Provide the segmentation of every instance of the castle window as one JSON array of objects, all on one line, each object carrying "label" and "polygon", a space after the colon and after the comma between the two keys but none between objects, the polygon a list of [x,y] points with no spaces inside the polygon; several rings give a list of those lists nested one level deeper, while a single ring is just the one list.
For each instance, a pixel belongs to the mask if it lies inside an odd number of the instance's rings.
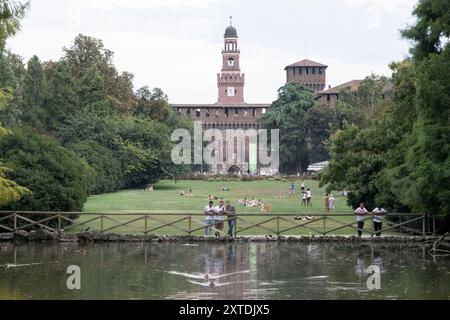
[{"label": "castle window", "polygon": [[331,97],[328,93],[327,95],[327,101],[330,101],[331,99]]},{"label": "castle window", "polygon": [[309,68],[305,68],[306,70],[306,74],[309,74]]},{"label": "castle window", "polygon": [[216,110],[215,112],[215,116],[218,117],[219,117],[219,110]]},{"label": "castle window", "polygon": [[206,110],[206,117],[209,117],[210,115],[210,110],[208,107]]},{"label": "castle window", "polygon": [[234,59],[233,58],[229,58],[228,61],[228,65],[229,67],[233,67],[234,65]]},{"label": "castle window", "polygon": [[248,116],[248,111],[246,108],[244,111],[244,116]]},{"label": "castle window", "polygon": [[196,117],[200,117],[201,115],[201,111],[202,110],[198,109],[196,111]]},{"label": "castle window", "polygon": [[294,74],[295,76],[296,72],[296,68],[294,67],[292,70],[292,74]]},{"label": "castle window", "polygon": [[235,108],[235,112],[234,115],[237,116],[238,116],[238,108]]},{"label": "castle window", "polygon": [[186,112],[187,115],[190,115],[191,114],[191,110],[188,108]]},{"label": "castle window", "polygon": [[323,74],[323,68],[319,68],[319,74]]},{"label": "castle window", "polygon": [[316,74],[316,68],[313,67],[312,70],[312,74]]},{"label": "castle window", "polygon": [[268,111],[267,110],[266,108],[262,108],[262,114],[264,114]]},{"label": "castle window", "polygon": [[257,109],[253,108],[253,117],[257,116],[256,115],[256,110]]},{"label": "castle window", "polygon": [[229,109],[227,108],[225,108],[225,116],[228,117],[229,115]]},{"label": "castle window", "polygon": [[299,67],[299,73],[301,76],[303,68]]}]

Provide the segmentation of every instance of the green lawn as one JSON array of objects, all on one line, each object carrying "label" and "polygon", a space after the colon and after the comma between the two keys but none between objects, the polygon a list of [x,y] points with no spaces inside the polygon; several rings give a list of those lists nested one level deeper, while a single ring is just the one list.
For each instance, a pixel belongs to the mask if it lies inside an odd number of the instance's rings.
[{"label": "green lawn", "polygon": [[[238,204],[238,199],[249,198],[262,199],[264,203],[270,203],[273,207],[273,214],[313,215],[324,212],[324,190],[319,188],[317,181],[305,181],[306,187],[312,189],[312,207],[306,208],[300,206],[300,184],[296,182],[297,194],[288,198],[289,182],[273,181],[257,181],[247,182],[235,181],[229,182],[207,181],[181,181],[177,183],[165,180],[155,185],[155,192],[146,192],[142,190],[126,190],[114,193],[95,196],[90,197],[84,207],[84,212],[106,213],[112,212],[125,213],[171,213],[171,216],[155,217],[160,221],[148,220],[148,230],[162,224],[183,217],[178,214],[194,213],[201,214],[208,202],[207,197],[211,194],[232,202],[236,207],[238,214],[250,214],[255,215],[250,217],[242,217],[247,221],[239,220],[239,228],[244,228],[251,223],[261,222],[270,217],[262,215],[259,208],[247,208]],[[110,231],[122,233],[138,233],[144,231],[144,219]],[[350,213],[353,211],[346,204],[346,199],[338,193],[334,193],[336,200],[336,213]],[[104,220],[103,225],[104,229],[111,227],[116,223],[133,220],[136,216],[119,216],[113,218],[117,221]],[[274,233],[262,228],[254,228],[243,232],[242,235],[265,235]],[[183,234],[180,230],[169,226],[154,231],[153,234]],[[283,235],[319,234],[319,232],[303,228],[288,231]],[[281,229],[301,223],[290,217],[285,221],[281,220],[279,224]],[[193,217],[192,228],[201,228],[202,217]],[[335,234],[354,234],[356,230],[349,228],[337,230]],[[323,220],[307,225],[318,230],[323,230]],[[354,217],[336,217],[338,221],[349,223],[355,221]],[[340,226],[339,223],[328,220],[326,226],[328,230]],[[182,190],[187,191],[193,189],[193,197],[185,197],[179,195]],[[93,229],[100,229],[100,221],[96,220],[87,224]],[[262,226],[273,230],[276,228],[276,220]],[[185,229],[189,226],[187,221],[183,221],[175,225]],[[81,216],[78,221],[88,221],[92,216]],[[225,185],[231,190],[227,192],[218,191]],[[276,197],[282,191],[287,198],[281,199]],[[367,223],[367,231],[371,230],[370,223]],[[194,234],[203,234],[202,229]],[[74,231],[80,229],[74,227]],[[228,230],[226,225],[224,231]]]}]

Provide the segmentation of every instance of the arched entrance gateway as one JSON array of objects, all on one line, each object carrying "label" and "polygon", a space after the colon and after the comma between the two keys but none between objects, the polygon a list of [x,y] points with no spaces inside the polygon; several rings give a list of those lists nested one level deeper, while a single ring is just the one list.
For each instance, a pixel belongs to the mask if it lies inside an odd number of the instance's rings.
[{"label": "arched entrance gateway", "polygon": [[232,175],[235,174],[241,174],[242,170],[236,165],[232,165],[228,170],[228,174]]}]

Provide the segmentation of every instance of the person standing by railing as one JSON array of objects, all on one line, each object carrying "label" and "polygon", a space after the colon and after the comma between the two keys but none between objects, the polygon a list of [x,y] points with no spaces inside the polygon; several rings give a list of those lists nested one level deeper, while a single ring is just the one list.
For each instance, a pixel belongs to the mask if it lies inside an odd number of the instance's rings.
[{"label": "person standing by railing", "polygon": [[325,212],[328,213],[330,212],[330,205],[329,207],[330,203],[329,202],[330,198],[328,193],[327,193],[324,199]]},{"label": "person standing by railing", "polygon": [[224,217],[225,209],[223,201],[220,201],[218,206],[215,207],[214,213],[214,217],[215,229],[219,231],[217,231],[215,232],[215,236],[218,237],[220,236],[220,231],[222,230],[224,226],[224,221],[223,223]]},{"label": "person standing by railing", "polygon": [[234,233],[233,233],[235,225],[236,225],[236,210],[234,206],[232,206],[230,201],[227,201],[226,203],[225,212],[226,216],[227,214],[228,222],[228,231],[227,235],[230,237],[233,237]]},{"label": "person standing by railing", "polygon": [[384,208],[380,207],[376,207],[372,212],[374,215],[373,221],[374,227],[374,231],[377,237],[381,236],[382,222],[384,217],[387,213],[387,212]]},{"label": "person standing by railing", "polygon": [[210,236],[211,234],[211,226],[214,222],[214,211],[213,201],[209,201],[209,204],[205,207],[204,211],[205,217],[205,225],[206,223],[205,232],[205,236]]},{"label": "person standing by railing", "polygon": [[357,220],[358,236],[361,237],[362,235],[364,224],[365,216],[367,215],[368,211],[364,206],[364,203],[360,203],[360,206],[354,211],[357,217],[356,216]]}]

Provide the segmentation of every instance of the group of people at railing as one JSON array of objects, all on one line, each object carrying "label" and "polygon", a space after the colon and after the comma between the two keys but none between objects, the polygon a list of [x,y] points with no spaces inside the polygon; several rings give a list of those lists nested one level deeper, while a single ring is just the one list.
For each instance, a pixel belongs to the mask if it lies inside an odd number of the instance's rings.
[{"label": "group of people at railing", "polygon": [[358,236],[361,237],[363,232],[365,221],[369,215],[373,215],[373,226],[374,232],[376,236],[381,236],[381,234],[383,219],[388,211],[381,207],[377,207],[370,212],[365,208],[364,203],[360,203],[360,206],[354,211],[356,215],[357,223],[357,228]]},{"label": "group of people at railing", "polygon": [[211,199],[208,204],[204,210],[206,227],[205,228],[205,236],[211,236],[213,226],[215,230],[215,236],[219,237],[221,232],[224,228],[224,222],[227,217],[228,229],[227,236],[233,237],[234,233],[234,228],[236,224],[236,210],[229,200],[225,204],[222,199],[217,206],[214,206],[214,203]]}]

